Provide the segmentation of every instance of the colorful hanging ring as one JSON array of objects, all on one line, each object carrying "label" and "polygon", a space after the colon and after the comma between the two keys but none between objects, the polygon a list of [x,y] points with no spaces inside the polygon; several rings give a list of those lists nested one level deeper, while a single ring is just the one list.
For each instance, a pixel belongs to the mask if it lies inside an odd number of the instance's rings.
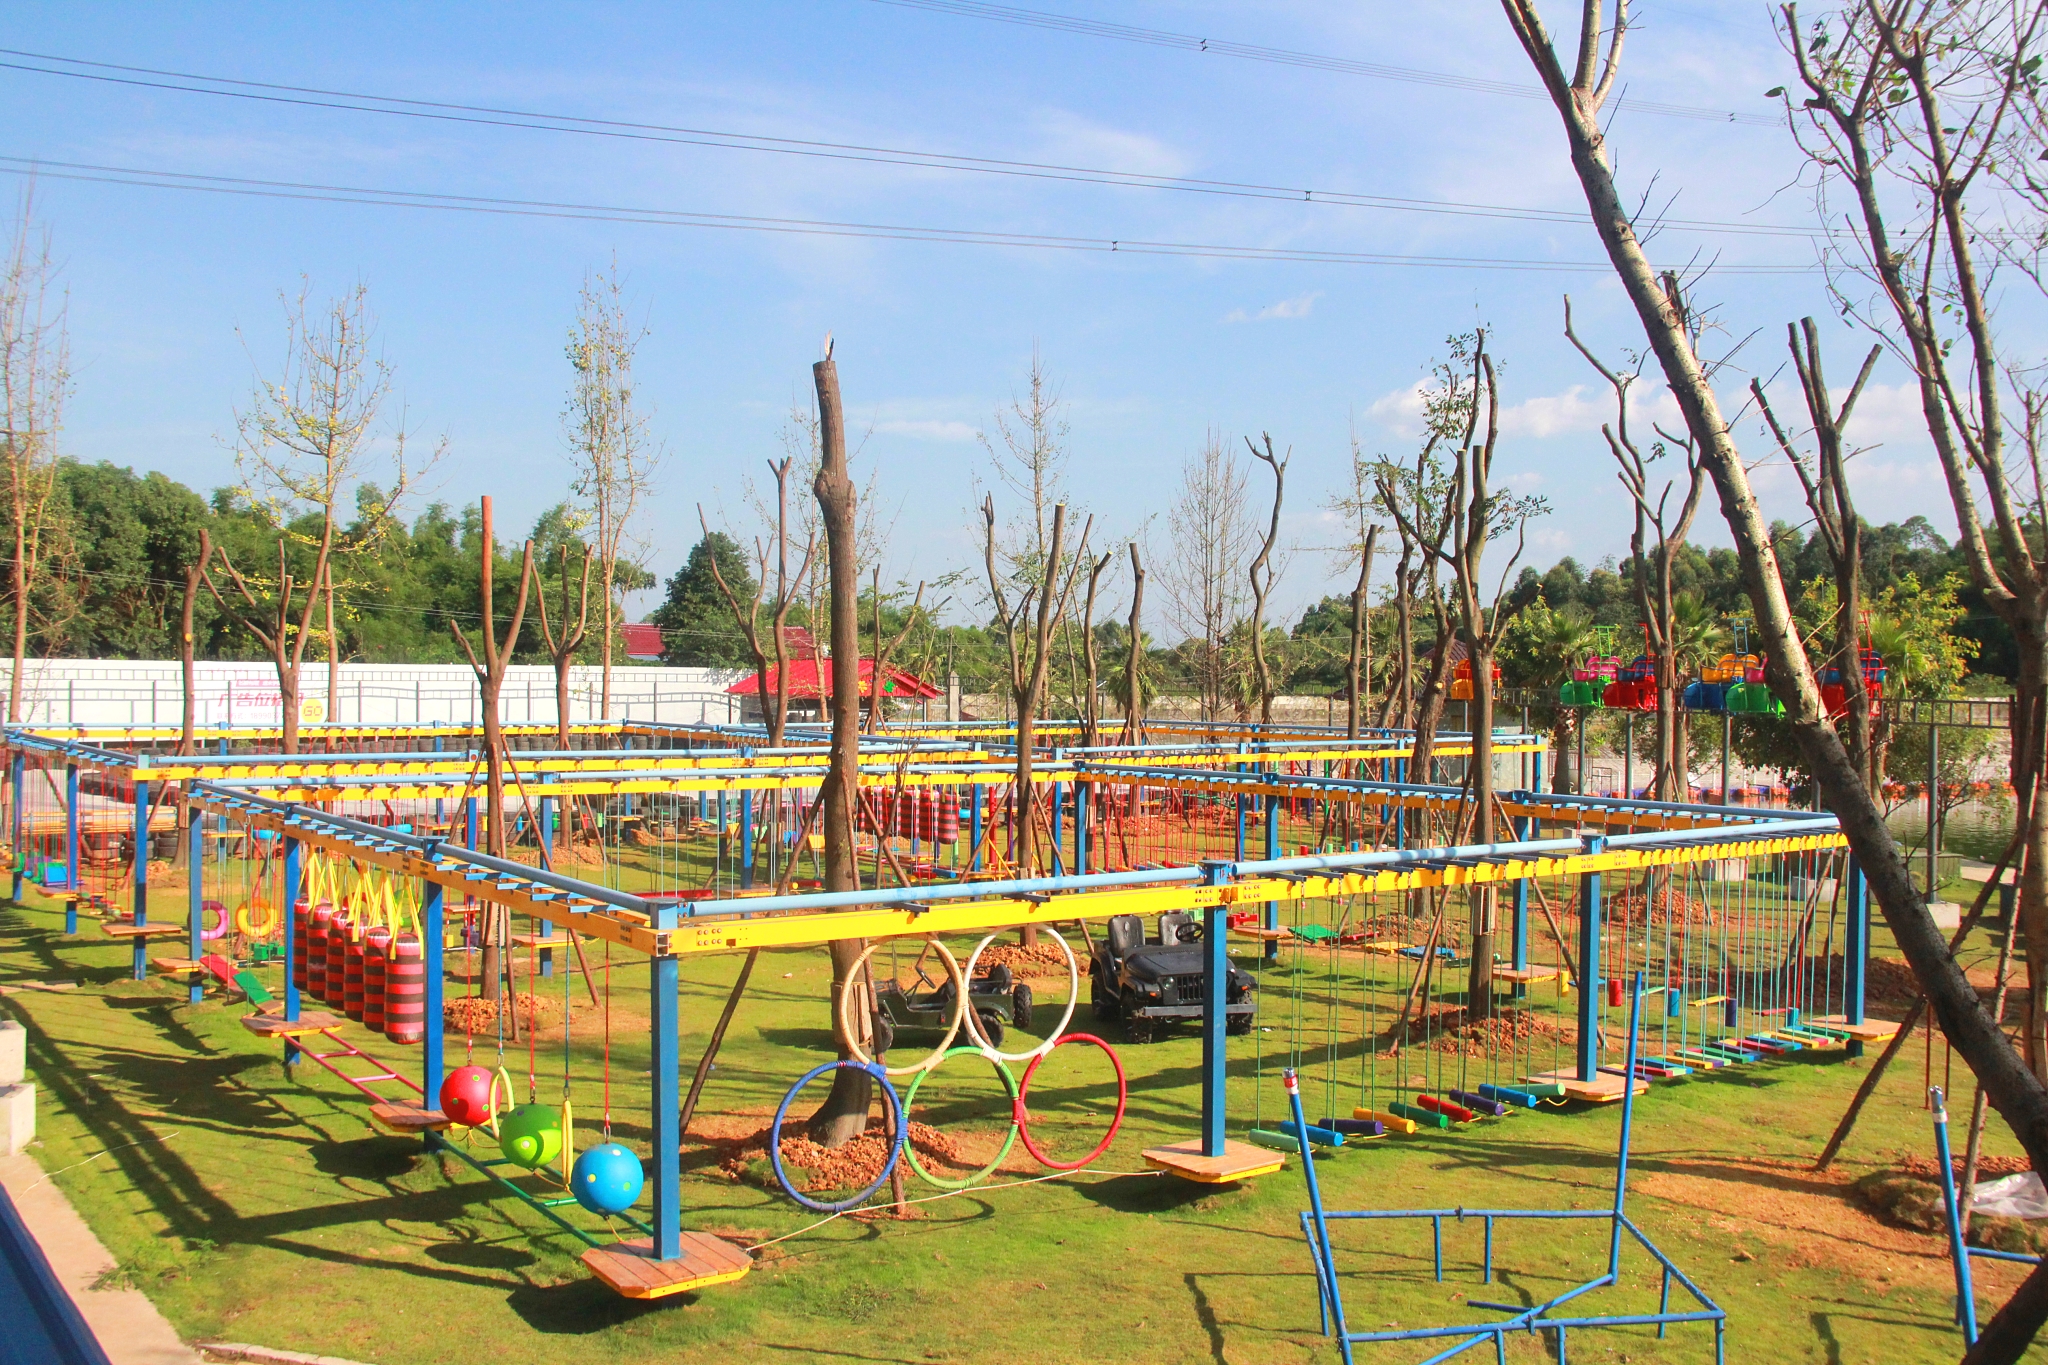
[{"label": "colorful hanging ring", "polygon": [[[955,1190],[967,1188],[985,1179],[997,1170],[1014,1145],[1019,1133],[1016,1102],[1021,1092],[1018,1081],[1000,1059],[990,1056],[985,1049],[972,1046],[960,1046],[947,1051],[946,1060],[958,1056],[981,1056],[989,1060],[1004,1083],[1012,1104],[1010,1128],[999,1150],[987,1165],[962,1178],[952,1179],[933,1174],[919,1160],[913,1144],[906,1144],[905,1155],[912,1169],[927,1182],[942,1189]],[[917,1074],[904,1094],[905,1108],[914,1104],[919,1088],[937,1068]]]},{"label": "colorful hanging ring", "polygon": [[1034,1058],[1024,1073],[1014,1105],[1015,1122],[1027,1151],[1043,1165],[1056,1170],[1075,1170],[1087,1166],[1106,1152],[1117,1133],[1125,1116],[1128,1097],[1127,1079],[1120,1060],[1112,1047],[1101,1038],[1090,1034],[1072,1033],[1057,1037],[1054,1046],[1069,1043],[1087,1043],[1098,1047],[1108,1056],[1117,1076],[1117,1104],[1108,1130],[1096,1147],[1076,1161],[1061,1161],[1048,1156],[1035,1142],[1030,1131],[1028,1111],[1028,1087],[1045,1054]]},{"label": "colorful hanging ring", "polygon": [[[871,1062],[833,1061],[821,1065],[808,1072],[793,1085],[777,1109],[769,1136],[769,1154],[772,1170],[783,1190],[799,1205],[817,1212],[838,1213],[860,1206],[887,1180],[905,1148],[908,1127],[903,1103],[883,1068]],[[780,1147],[782,1129],[789,1107],[804,1087],[821,1075],[841,1069],[863,1070],[880,1083],[894,1116],[895,1136],[887,1158],[873,1181],[854,1195],[838,1201],[816,1201],[797,1189],[790,1180],[783,1166]]]},{"label": "colorful hanging ring", "polygon": [[[1034,1049],[1018,1053],[1005,1053],[992,1046],[982,1034],[978,1017],[971,1007],[966,1013],[963,1021],[971,1039],[993,1060],[1021,1062],[1030,1062],[1050,1052],[1072,1021],[1079,999],[1079,977],[1077,956],[1062,935],[1050,926],[1040,926],[1041,932],[1047,933],[1059,944],[1067,959],[1070,983],[1066,1008],[1057,1025],[1047,1031],[1044,1041]],[[965,978],[970,984],[983,951],[999,936],[991,933],[978,944],[964,969]]]},{"label": "colorful hanging ring", "polygon": [[[967,1010],[968,993],[960,965],[945,945],[934,937],[927,943],[936,950],[945,967],[955,993],[953,1007],[944,1035],[936,1047],[913,1067],[882,1067],[882,1074],[892,1077],[913,1075],[936,1067],[943,1059],[958,1033]],[[839,1039],[858,1062],[864,1065],[876,1065],[874,1058],[866,1052],[860,1041],[860,1031],[853,1026],[851,1007],[854,1000],[867,993],[854,989],[841,989],[835,1012]],[[877,939],[869,943],[847,971],[845,978],[849,986],[861,978],[861,970],[872,955],[886,940]]]}]

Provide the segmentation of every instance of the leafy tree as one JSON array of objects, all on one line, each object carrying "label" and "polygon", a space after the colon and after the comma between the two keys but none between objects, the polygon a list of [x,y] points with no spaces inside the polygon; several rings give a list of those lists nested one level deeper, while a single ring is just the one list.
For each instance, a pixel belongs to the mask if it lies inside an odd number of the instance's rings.
[{"label": "leafy tree", "polygon": [[652,615],[651,620],[663,629],[663,662],[675,666],[730,668],[748,667],[754,660],[718,586],[712,567],[714,560],[726,583],[744,598],[752,593],[754,582],[750,566],[738,543],[722,531],[709,531],[694,545],[684,565],[668,580],[664,603]]}]

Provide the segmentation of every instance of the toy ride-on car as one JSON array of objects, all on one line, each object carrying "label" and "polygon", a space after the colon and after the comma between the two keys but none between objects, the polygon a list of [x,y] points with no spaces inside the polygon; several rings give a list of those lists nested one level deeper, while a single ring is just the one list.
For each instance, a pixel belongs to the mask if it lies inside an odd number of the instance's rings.
[{"label": "toy ride-on car", "polygon": [[[876,982],[873,1021],[875,1052],[887,1051],[899,1030],[910,1028],[944,1029],[955,1004],[955,986],[944,972],[937,982],[926,971],[926,953],[920,953],[909,969],[914,980],[907,985],[892,972],[890,980]],[[969,1003],[984,1038],[991,1047],[1001,1047],[1007,1024],[1029,1032],[1032,1026],[1034,1003],[1030,985],[1015,981],[1008,965],[998,964],[976,973],[969,983]],[[967,1042],[964,1025],[958,1042]]]},{"label": "toy ride-on car", "polygon": [[[1096,945],[1090,968],[1091,1002],[1096,1020],[1107,1022],[1122,1019],[1133,1042],[1148,1042],[1176,1021],[1204,1016],[1206,967],[1201,940],[1203,928],[1188,912],[1176,911],[1159,916],[1157,936],[1147,940],[1137,915],[1116,915],[1108,921],[1105,939]],[[1253,979],[1233,964],[1228,966],[1225,995],[1226,1033],[1238,1036],[1250,1032],[1255,1010]]]}]

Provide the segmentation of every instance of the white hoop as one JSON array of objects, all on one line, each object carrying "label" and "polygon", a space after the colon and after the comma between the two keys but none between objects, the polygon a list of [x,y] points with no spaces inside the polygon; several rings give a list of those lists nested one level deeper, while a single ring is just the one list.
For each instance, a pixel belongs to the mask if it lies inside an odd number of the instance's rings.
[{"label": "white hoop", "polygon": [[[960,1030],[963,1017],[967,1012],[967,988],[958,962],[939,939],[927,937],[926,944],[936,949],[945,965],[956,990],[955,1006],[944,1036],[931,1053],[916,1065],[905,1067],[883,1067],[884,1074],[891,1077],[913,1075],[938,1067]],[[854,1059],[865,1065],[874,1066],[874,1058],[863,1049],[849,1015],[849,1005],[856,992],[855,988],[861,969],[879,946],[892,940],[878,940],[869,943],[849,969],[836,1007],[836,1019],[841,1040]]]},{"label": "white hoop", "polygon": [[[1049,1053],[1061,1036],[1065,1034],[1078,1004],[1079,992],[1078,962],[1072,948],[1057,930],[1049,926],[1038,926],[1054,938],[1065,954],[1069,965],[1070,987],[1067,1008],[1058,1025],[1045,1034],[1045,1041],[1032,1051],[1013,1054],[1003,1053],[988,1043],[981,1033],[977,1013],[972,1010],[967,1011],[964,1022],[971,1039],[989,1059],[1013,1062],[1027,1062]],[[967,980],[971,984],[975,967],[984,951],[999,935],[992,932],[978,944],[964,969]]]}]

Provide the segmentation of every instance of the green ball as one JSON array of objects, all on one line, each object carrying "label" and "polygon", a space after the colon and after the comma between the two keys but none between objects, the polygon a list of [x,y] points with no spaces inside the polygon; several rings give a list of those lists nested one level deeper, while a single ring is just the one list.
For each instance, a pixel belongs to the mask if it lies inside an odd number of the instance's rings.
[{"label": "green ball", "polygon": [[499,1119],[500,1147],[505,1159],[525,1169],[536,1169],[555,1160],[563,1149],[559,1110],[549,1105],[526,1104],[515,1108]]}]

